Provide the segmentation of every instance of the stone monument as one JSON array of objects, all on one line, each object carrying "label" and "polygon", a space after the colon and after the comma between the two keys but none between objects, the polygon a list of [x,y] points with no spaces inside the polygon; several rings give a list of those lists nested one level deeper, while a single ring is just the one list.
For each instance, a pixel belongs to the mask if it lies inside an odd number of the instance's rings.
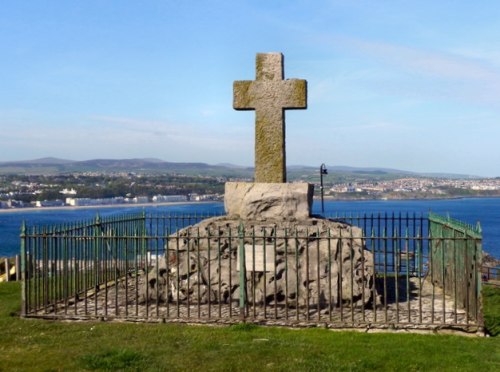
[{"label": "stone monument", "polygon": [[235,81],[233,87],[233,107],[237,110],[255,110],[256,114],[255,123],[255,183],[286,183],[285,123],[285,109],[307,109],[307,81],[295,79],[284,80],[283,54],[279,53],[258,53],[256,59],[256,81]]},{"label": "stone monument", "polygon": [[255,183],[227,183],[225,187],[225,210],[228,215],[245,219],[256,219],[265,220],[271,218],[296,219],[300,220],[309,217],[311,212],[313,192],[313,185],[305,183],[298,183],[290,184],[286,183],[285,115],[285,109],[307,109],[307,84],[306,80],[292,79],[284,80],[283,54],[279,53],[258,53],[256,59],[256,81],[235,81],[233,87],[233,107],[237,110],[255,110]]},{"label": "stone monument", "polygon": [[[372,254],[364,249],[362,229],[340,222],[311,216],[313,185],[306,183],[286,183],[285,120],[284,109],[307,108],[307,84],[305,80],[283,80],[283,55],[279,53],[258,53],[256,60],[256,81],[234,81],[234,108],[238,110],[256,110],[255,159],[255,183],[226,182],[224,200],[226,216],[207,219],[195,225],[184,228],[172,235],[164,258],[150,271],[147,285],[143,286],[141,296],[143,301],[155,300],[191,304],[232,303],[245,297],[252,304],[285,304],[298,309],[305,304],[327,310],[342,303],[364,306],[372,302],[375,295]],[[245,296],[240,297],[241,285],[245,286]]]}]

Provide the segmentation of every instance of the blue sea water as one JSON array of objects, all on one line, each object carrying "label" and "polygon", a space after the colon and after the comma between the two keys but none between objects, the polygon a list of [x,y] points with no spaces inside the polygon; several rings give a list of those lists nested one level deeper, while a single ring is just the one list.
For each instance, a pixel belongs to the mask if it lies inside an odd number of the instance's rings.
[{"label": "blue sea water", "polygon": [[[483,249],[497,258],[500,258],[500,198],[467,198],[465,199],[428,200],[346,201],[325,201],[325,214],[330,215],[338,213],[340,215],[376,214],[380,213],[395,214],[426,215],[430,211],[443,215],[449,214],[451,217],[473,225],[480,221],[483,232]],[[21,210],[10,213],[0,213],[0,257],[7,256],[13,256],[19,252],[20,244],[20,227],[23,221],[30,225],[45,225],[58,224],[91,219],[95,217],[97,213],[103,217],[141,211],[156,213],[193,214],[223,213],[223,203],[218,203],[190,204],[164,206],[132,207],[102,208],[93,209],[29,210]],[[315,200],[313,208],[314,213],[320,214],[321,206],[320,202]]]}]

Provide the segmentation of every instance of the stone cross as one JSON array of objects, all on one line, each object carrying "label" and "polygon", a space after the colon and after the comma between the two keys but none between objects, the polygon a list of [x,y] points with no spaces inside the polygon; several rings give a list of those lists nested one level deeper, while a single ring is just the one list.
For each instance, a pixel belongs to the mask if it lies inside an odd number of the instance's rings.
[{"label": "stone cross", "polygon": [[291,79],[284,80],[283,63],[283,55],[279,53],[258,53],[256,57],[256,81],[235,81],[233,85],[233,108],[237,110],[256,110],[255,149],[255,182],[264,183],[281,183],[286,182],[285,124],[285,109],[307,109],[307,80]]}]

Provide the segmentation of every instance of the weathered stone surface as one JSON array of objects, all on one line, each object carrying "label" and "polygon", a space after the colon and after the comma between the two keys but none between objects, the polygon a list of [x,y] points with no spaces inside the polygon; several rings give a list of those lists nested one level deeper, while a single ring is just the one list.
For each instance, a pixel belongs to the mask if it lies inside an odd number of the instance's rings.
[{"label": "weathered stone surface", "polygon": [[277,183],[286,182],[285,126],[285,118],[284,109],[307,109],[307,81],[295,79],[283,80],[283,55],[279,53],[258,53],[256,59],[256,81],[235,81],[233,85],[233,107],[237,110],[256,110],[255,159],[255,182]]},{"label": "weathered stone surface", "polygon": [[225,184],[225,193],[224,202],[226,213],[230,216],[236,218],[256,220],[277,219],[288,219],[303,220],[310,217],[313,199],[314,185],[306,183],[257,183],[229,182]]},{"label": "weathered stone surface", "polygon": [[[269,271],[253,271],[252,267],[246,269],[246,293],[249,303],[270,304],[286,304],[291,307],[306,306],[325,308],[345,304],[366,306],[374,301],[375,283],[372,253],[364,249],[361,229],[346,224],[324,219],[311,218],[300,222],[284,221],[246,221],[244,227],[244,246],[266,246],[274,251],[274,269]],[[225,216],[206,220],[197,225],[182,229],[179,233],[179,246],[172,244],[175,248],[169,250],[168,260],[161,260],[159,266],[160,280],[156,279],[156,267],[150,271],[147,297],[144,284],[141,293],[142,301],[159,299],[161,301],[197,303],[228,303],[239,299],[240,284],[237,255],[240,244],[240,221]]]}]

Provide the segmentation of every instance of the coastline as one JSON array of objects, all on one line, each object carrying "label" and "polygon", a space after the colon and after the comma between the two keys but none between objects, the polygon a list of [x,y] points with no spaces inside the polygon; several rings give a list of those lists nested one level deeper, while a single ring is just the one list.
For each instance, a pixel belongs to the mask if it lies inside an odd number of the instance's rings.
[{"label": "coastline", "polygon": [[[441,198],[445,203],[441,203],[434,199],[405,199],[401,200],[391,199],[385,200],[375,199],[341,200],[329,198],[325,199],[325,211],[332,214],[344,211],[348,213],[369,212],[377,213],[389,210],[415,211],[419,213],[427,213],[431,203],[438,203],[440,210],[434,211],[443,215],[450,213],[454,217],[472,224],[479,220],[484,233],[483,238],[483,250],[493,255],[496,259],[500,259],[500,232],[497,228],[498,224],[500,201],[499,197],[478,198],[474,197],[462,197],[460,198]],[[222,212],[222,201],[183,201],[179,202],[148,203],[89,206],[38,207],[26,208],[0,209],[0,217],[2,224],[2,235],[0,241],[0,255],[12,256],[19,248],[19,229],[23,220],[30,224],[45,224],[51,221],[52,216],[60,223],[82,214],[86,218],[94,218],[96,213],[101,215],[131,213],[141,213],[144,209],[153,214],[158,213],[170,207],[181,213],[188,213],[195,210],[210,211],[213,207]],[[318,209],[320,198],[314,198],[314,207]],[[365,208],[363,203],[367,203]]]},{"label": "coastline", "polygon": [[49,207],[30,207],[20,208],[0,209],[0,214],[15,213],[27,212],[48,211],[68,211],[75,210],[96,209],[119,208],[151,207],[162,206],[185,205],[221,203],[217,201],[183,201],[181,202],[168,202],[148,203],[126,204],[113,204],[103,205],[81,206],[71,206]]},{"label": "coastline", "polygon": [[[94,209],[120,208],[147,207],[182,205],[188,205],[218,203],[223,203],[223,199],[219,201],[214,200],[210,201],[192,201],[168,202],[127,204],[112,204],[102,205],[80,206],[39,207],[8,208],[4,209],[0,208],[0,214],[28,212],[45,211],[54,211]],[[448,200],[473,199],[500,199],[500,196],[453,196],[445,197],[423,198],[341,198],[337,198],[330,196],[324,196],[324,201],[349,202],[355,202],[378,201],[382,202],[387,201],[425,201]],[[321,201],[321,197],[314,196],[313,201]]]},{"label": "coastline", "polygon": [[[351,202],[358,201],[424,201],[447,200],[475,199],[500,199],[500,195],[486,195],[484,196],[443,196],[439,197],[411,198],[410,197],[404,198],[391,198],[393,197],[385,198],[337,198],[329,196],[324,196],[324,201],[347,201]],[[321,200],[321,198],[315,196],[313,200]]]}]

